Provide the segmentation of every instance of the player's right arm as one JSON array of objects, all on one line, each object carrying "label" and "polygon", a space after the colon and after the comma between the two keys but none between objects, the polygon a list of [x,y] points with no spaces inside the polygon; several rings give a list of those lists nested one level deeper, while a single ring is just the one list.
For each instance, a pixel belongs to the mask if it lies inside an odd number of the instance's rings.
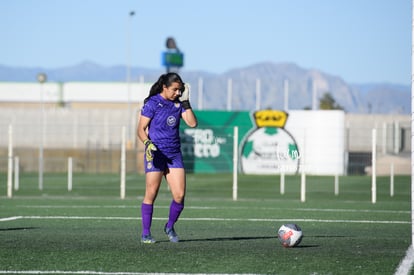
[{"label": "player's right arm", "polygon": [[141,115],[139,121],[137,129],[137,135],[139,139],[143,142],[148,139],[149,139],[147,131],[147,129],[151,119],[145,116]]},{"label": "player's right arm", "polygon": [[149,138],[147,133],[147,129],[151,119],[145,116],[141,115],[138,125],[137,132],[137,134],[140,140],[144,143],[145,147],[145,156],[147,161],[150,162],[153,160],[154,154],[153,156],[153,151],[157,151],[157,148],[152,142]]}]

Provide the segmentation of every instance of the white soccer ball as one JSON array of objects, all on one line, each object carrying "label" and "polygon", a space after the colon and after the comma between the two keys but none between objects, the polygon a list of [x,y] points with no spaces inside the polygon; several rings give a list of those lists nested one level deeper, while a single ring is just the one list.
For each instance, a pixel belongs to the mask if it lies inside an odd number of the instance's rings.
[{"label": "white soccer ball", "polygon": [[298,225],[294,224],[284,224],[279,228],[278,233],[278,238],[283,247],[294,247],[298,245],[301,241],[303,236],[303,233],[301,229]]}]

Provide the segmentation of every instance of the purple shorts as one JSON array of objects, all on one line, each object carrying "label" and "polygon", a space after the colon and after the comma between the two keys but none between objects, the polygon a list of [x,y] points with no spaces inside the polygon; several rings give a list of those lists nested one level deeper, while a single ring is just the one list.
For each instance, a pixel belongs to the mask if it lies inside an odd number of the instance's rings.
[{"label": "purple shorts", "polygon": [[184,168],[184,165],[182,157],[182,153],[180,152],[174,154],[170,154],[167,156],[159,150],[153,152],[153,159],[151,162],[147,162],[147,161],[144,154],[145,173],[150,172],[160,172],[160,171],[164,172],[168,170],[170,168]]}]

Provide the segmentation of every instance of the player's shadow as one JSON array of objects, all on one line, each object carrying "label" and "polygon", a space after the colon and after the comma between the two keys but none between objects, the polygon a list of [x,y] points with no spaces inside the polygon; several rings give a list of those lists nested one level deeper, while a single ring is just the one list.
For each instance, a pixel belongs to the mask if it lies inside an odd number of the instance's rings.
[{"label": "player's shadow", "polygon": [[272,236],[257,236],[253,237],[223,237],[209,238],[191,239],[180,240],[180,242],[195,242],[210,241],[208,242],[215,241],[232,241],[251,240],[269,239],[273,239],[276,237]]},{"label": "player's shadow", "polygon": [[[225,241],[233,241],[254,240],[259,240],[274,239],[278,239],[274,236],[256,236],[252,237],[223,237],[196,239],[188,239],[180,240],[180,242],[203,242],[220,241],[218,242]],[[308,245],[302,245],[300,244],[297,246],[290,249],[301,249],[308,248],[319,247],[319,245],[312,244]],[[315,237],[346,237],[344,236],[312,236]]]},{"label": "player's shadow", "polygon": [[306,235],[306,237],[319,238],[348,238],[353,236],[334,235]]},{"label": "player's shadow", "polygon": [[15,227],[11,228],[0,228],[0,231],[14,231],[25,230],[29,230],[38,229],[35,227]]},{"label": "player's shadow", "polygon": [[291,248],[292,249],[300,249],[309,248],[320,247],[320,245],[302,245],[300,244],[296,246]]}]

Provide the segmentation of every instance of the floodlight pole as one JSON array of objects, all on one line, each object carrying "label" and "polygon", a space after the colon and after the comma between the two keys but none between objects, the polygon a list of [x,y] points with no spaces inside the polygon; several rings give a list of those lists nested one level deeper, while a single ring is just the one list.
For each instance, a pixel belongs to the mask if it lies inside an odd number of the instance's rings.
[{"label": "floodlight pole", "polygon": [[132,19],[136,12],[132,11],[129,14],[128,26],[127,35],[127,87],[128,115],[128,141],[131,137],[131,51],[132,45],[131,47],[132,41],[131,37],[132,23]]},{"label": "floodlight pole", "polygon": [[312,110],[317,110],[317,91],[315,82],[312,78],[312,87],[311,85],[312,93]]},{"label": "floodlight pole", "polygon": [[198,80],[198,109],[201,110],[203,109],[203,79],[200,77]]},{"label": "floodlight pole", "polygon": [[232,80],[230,77],[227,82],[227,111],[231,111],[232,109]]},{"label": "floodlight pole", "polygon": [[260,78],[257,78],[256,81],[256,110],[260,110],[261,106],[261,82]]},{"label": "floodlight pole", "polygon": [[47,77],[45,73],[40,73],[37,75],[37,79],[40,84],[40,105],[41,127],[41,140],[39,144],[39,176],[38,180],[39,190],[43,190],[43,181],[44,159],[43,154],[44,148],[45,128],[44,109],[43,88],[43,84],[47,81]]},{"label": "floodlight pole", "polygon": [[413,249],[414,245],[414,0],[412,2],[412,40],[411,44],[412,42],[411,48],[412,46],[411,61],[411,113],[412,111],[411,118],[411,246]]},{"label": "floodlight pole", "polygon": [[289,109],[289,83],[288,79],[285,79],[284,82],[284,109],[287,113]]}]

